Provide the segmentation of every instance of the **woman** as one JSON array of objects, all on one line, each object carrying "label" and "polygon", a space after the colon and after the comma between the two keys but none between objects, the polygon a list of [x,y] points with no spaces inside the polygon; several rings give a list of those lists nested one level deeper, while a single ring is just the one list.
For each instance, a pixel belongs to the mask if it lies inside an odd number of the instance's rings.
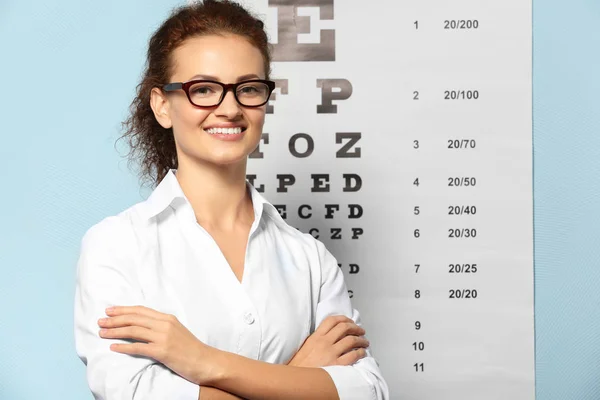
[{"label": "woman", "polygon": [[77,353],[87,367],[87,380],[96,400],[145,399],[388,399],[388,388],[371,353],[357,311],[352,308],[342,274],[335,259],[320,241],[289,226],[245,178],[247,157],[256,148],[261,137],[267,102],[275,84],[269,80],[270,58],[264,24],[234,2],[208,0],[203,3],[176,9],[150,39],[146,71],[132,106],[132,115],[125,123],[133,155],[141,155],[142,175],[152,178],[156,187],[148,199],[92,226],[83,237],[77,271],[75,306],[75,336]]}]

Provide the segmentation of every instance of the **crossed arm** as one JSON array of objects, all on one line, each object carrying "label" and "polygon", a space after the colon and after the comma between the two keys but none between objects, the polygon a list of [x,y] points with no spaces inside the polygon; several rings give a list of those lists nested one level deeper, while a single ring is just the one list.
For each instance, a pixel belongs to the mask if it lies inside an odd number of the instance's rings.
[{"label": "crossed arm", "polygon": [[240,397],[227,392],[220,389],[205,386],[201,386],[200,389],[199,400],[235,400],[244,399]]},{"label": "crossed arm", "polygon": [[[87,367],[86,372],[90,389],[97,400],[116,400],[163,399],[184,400],[213,398],[232,399],[330,399],[353,400],[357,399],[388,400],[388,390],[376,362],[369,353],[353,365],[336,362],[319,362],[311,367],[304,365],[276,365],[250,359],[218,350],[204,344],[198,346],[193,340],[202,343],[184,328],[173,330],[177,318],[148,309],[163,316],[153,318],[162,321],[156,330],[145,320],[130,321],[121,325],[121,329],[129,329],[129,334],[116,329],[111,338],[130,338],[138,341],[133,343],[113,343],[108,350],[109,343],[99,338],[99,316],[104,314],[106,306],[113,304],[140,304],[139,282],[129,265],[131,261],[128,256],[114,251],[117,247],[109,243],[124,239],[100,228],[88,232],[82,242],[82,248],[77,270],[77,282],[75,296],[75,344],[78,355]],[[322,325],[333,315],[345,315],[360,325],[358,315],[353,313],[341,272],[332,256],[321,247],[320,251],[324,270],[316,319]],[[339,349],[349,344],[340,340],[346,335],[329,328],[338,337],[326,345],[342,354]],[[124,357],[121,353],[129,346],[130,354],[143,356]],[[313,354],[328,354],[324,347],[318,348]],[[165,331],[182,335],[165,335]],[[205,375],[198,376],[198,370],[204,371]],[[203,362],[201,369],[197,364]]]},{"label": "crossed arm", "polygon": [[165,314],[143,306],[121,306],[106,310],[108,317],[97,321],[102,329],[99,334],[104,339],[135,339],[136,343],[113,343],[110,348],[112,352],[143,356],[156,360],[191,383],[200,385],[199,399],[213,398],[218,399],[239,398],[252,400],[257,399],[293,399],[340,400],[335,383],[327,371],[317,367],[335,365],[350,365],[364,357],[369,343],[366,339],[359,336],[366,332],[346,316],[329,316],[304,343],[299,351],[284,366],[251,359],[206,345],[200,341],[173,315]]},{"label": "crossed arm", "polygon": [[[231,363],[224,368],[225,374],[216,384],[218,388],[201,386],[199,400],[220,400],[245,399],[229,392],[243,395],[244,391],[261,393],[261,398],[267,398],[270,393],[279,394],[286,390],[299,395],[303,398],[328,399],[340,399],[334,384],[328,373],[320,368],[314,368],[323,365],[351,365],[364,357],[369,344],[368,340],[361,336],[365,334],[365,330],[356,324],[349,318],[342,316],[333,316],[325,319],[317,329],[304,343],[300,350],[284,365],[273,365],[244,358],[239,356],[229,357],[229,353],[224,353],[226,363]],[[258,382],[265,376],[270,376],[269,380],[252,389],[252,382]],[[306,391],[306,386],[310,386],[311,394]]]},{"label": "crossed arm", "polygon": [[275,400],[284,398],[292,400],[296,399],[339,400],[336,388],[333,381],[325,370],[318,368],[308,368],[274,364],[249,359],[235,354],[223,354],[222,364],[226,366],[228,373],[213,383],[219,388],[201,387],[199,400],[216,399],[247,399],[252,400],[256,399]]}]

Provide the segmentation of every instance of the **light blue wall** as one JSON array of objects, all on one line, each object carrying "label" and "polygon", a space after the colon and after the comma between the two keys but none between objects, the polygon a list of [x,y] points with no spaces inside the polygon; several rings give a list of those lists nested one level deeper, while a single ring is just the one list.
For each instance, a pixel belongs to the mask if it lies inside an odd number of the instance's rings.
[{"label": "light blue wall", "polygon": [[534,0],[534,62],[533,79],[534,97],[534,192],[535,284],[537,400],[563,399],[567,400],[600,399],[600,0]]},{"label": "light blue wall", "polygon": [[[91,398],[85,380],[85,369],[74,353],[72,314],[75,264],[82,235],[89,226],[147,196],[113,147],[140,73],[148,36],[178,1],[99,1],[63,0],[59,2],[0,0],[0,114],[2,143],[0,153],[2,229],[0,239],[0,400],[66,400]],[[537,400],[600,399],[600,179],[600,2],[596,0],[535,0],[534,9],[534,161]]]},{"label": "light blue wall", "polygon": [[92,398],[85,380],[85,368],[74,352],[73,325],[73,306],[76,262],[82,235],[92,224],[129,206],[143,198],[136,177],[128,170],[123,143],[115,150],[120,121],[124,118],[142,67],[145,48],[149,36],[178,1],[118,0],[87,1],[77,0],[43,1],[0,0],[0,96],[1,134],[0,161],[1,187],[0,206],[3,222],[0,244],[0,400],[76,400]]}]

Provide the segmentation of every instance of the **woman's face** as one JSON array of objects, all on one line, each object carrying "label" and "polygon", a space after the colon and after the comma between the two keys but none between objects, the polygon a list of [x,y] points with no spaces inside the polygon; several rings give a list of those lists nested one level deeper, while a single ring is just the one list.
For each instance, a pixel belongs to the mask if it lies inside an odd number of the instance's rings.
[{"label": "woman's face", "polygon": [[[254,151],[260,141],[265,117],[266,105],[255,108],[241,106],[235,99],[232,91],[228,91],[221,104],[217,107],[206,109],[194,107],[189,101],[183,90],[177,90],[164,95],[155,87],[152,94],[151,104],[158,122],[165,128],[172,127],[176,144],[179,164],[190,162],[198,162],[222,165],[236,164],[245,161],[248,155]],[[172,53],[173,74],[169,82],[184,82],[197,79],[215,80],[224,83],[235,83],[239,81],[253,79],[265,79],[264,64],[261,52],[242,37],[232,35],[222,36],[213,35],[188,38]],[[246,129],[240,134],[222,136],[207,132],[210,128],[220,126],[240,126]]]}]

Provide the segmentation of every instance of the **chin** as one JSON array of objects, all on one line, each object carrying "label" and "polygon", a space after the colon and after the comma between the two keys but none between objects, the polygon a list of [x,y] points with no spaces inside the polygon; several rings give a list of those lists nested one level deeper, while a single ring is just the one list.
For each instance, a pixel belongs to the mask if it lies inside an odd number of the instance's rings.
[{"label": "chin", "polygon": [[225,154],[218,156],[214,156],[209,158],[205,158],[205,160],[212,164],[220,166],[230,166],[238,164],[246,161],[249,154],[245,153],[238,154]]}]

